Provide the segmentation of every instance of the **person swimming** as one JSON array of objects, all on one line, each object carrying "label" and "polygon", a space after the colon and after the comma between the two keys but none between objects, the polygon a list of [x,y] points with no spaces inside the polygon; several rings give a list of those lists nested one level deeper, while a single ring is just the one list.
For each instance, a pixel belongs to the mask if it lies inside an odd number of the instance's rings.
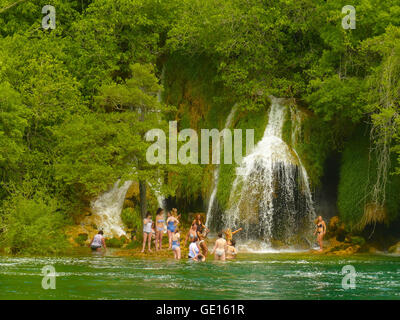
[{"label": "person swimming", "polygon": [[105,240],[103,236],[103,232],[101,229],[93,238],[89,245],[89,246],[92,250],[93,251],[100,251],[100,250],[103,246],[105,251],[106,249],[106,245]]},{"label": "person swimming", "polygon": [[179,224],[179,221],[174,215],[172,211],[168,212],[167,225],[167,229],[169,241],[169,249],[173,248],[172,247],[172,238],[174,233],[176,229],[178,224]]},{"label": "person swimming", "polygon": [[158,208],[156,214],[156,242],[155,247],[156,245],[156,251],[161,250],[162,250],[162,241],[164,230],[165,224],[164,215],[164,211],[162,208]]},{"label": "person swimming", "polygon": [[148,245],[148,251],[152,253],[151,246],[152,232],[152,228],[153,222],[151,218],[151,213],[149,212],[147,212],[146,217],[143,221],[143,242],[142,253],[144,252],[146,244],[147,241]]},{"label": "person swimming", "polygon": [[223,235],[221,231],[218,235],[218,239],[216,240],[215,245],[213,249],[212,254],[216,253],[215,254],[215,260],[220,260],[225,261],[226,257],[226,255],[225,253],[227,249],[227,242],[223,237]]},{"label": "person swimming", "polygon": [[227,244],[226,257],[226,259],[232,259],[236,258],[237,254],[237,249],[235,247],[235,240],[230,240],[232,241]]},{"label": "person swimming", "polygon": [[205,256],[200,253],[199,253],[195,259],[194,257],[194,260],[200,262],[204,262],[206,260]]},{"label": "person swimming", "polygon": [[320,247],[319,252],[323,251],[323,238],[326,233],[326,225],[322,218],[322,216],[318,216],[316,223],[316,231],[315,229],[314,235],[317,235],[317,240]]},{"label": "person swimming", "polygon": [[173,235],[172,236],[172,249],[174,253],[174,258],[178,260],[181,259],[180,241],[180,234],[178,229],[176,228]]}]

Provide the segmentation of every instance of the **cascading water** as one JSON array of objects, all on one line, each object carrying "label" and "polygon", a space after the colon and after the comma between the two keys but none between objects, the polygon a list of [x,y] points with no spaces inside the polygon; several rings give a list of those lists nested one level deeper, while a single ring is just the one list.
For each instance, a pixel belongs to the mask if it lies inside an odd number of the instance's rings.
[{"label": "cascading water", "polygon": [[[220,166],[216,163],[213,174],[214,175],[213,188],[210,197],[206,217],[206,227],[209,228],[216,225],[215,218],[215,214],[217,210],[216,205],[216,196],[218,188],[219,174],[220,170]],[[234,118],[236,111],[237,107],[236,103],[231,110],[226,120],[225,124],[224,129],[228,129],[231,125]],[[224,140],[222,137],[222,144],[220,138],[217,143],[217,147],[222,151]]]},{"label": "cascading water", "polygon": [[283,104],[283,100],[271,96],[271,105],[268,124],[263,137],[256,146],[252,153],[243,158],[243,162],[236,170],[237,175],[232,187],[229,202],[229,207],[224,216],[224,226],[233,229],[242,227],[241,237],[249,240],[253,239],[262,240],[264,244],[270,245],[272,240],[278,240],[288,244],[309,233],[315,214],[307,174],[296,152],[289,147],[282,139],[282,130],[287,109]]},{"label": "cascading water", "polygon": [[126,234],[124,230],[124,226],[121,217],[121,213],[123,206],[126,194],[128,190],[132,183],[132,181],[128,181],[124,182],[121,186],[119,185],[120,181],[118,180],[111,189],[107,191],[102,194],[95,200],[91,204],[92,212],[99,217],[99,223],[97,226],[99,230],[103,230],[106,237],[114,236],[118,237]]}]

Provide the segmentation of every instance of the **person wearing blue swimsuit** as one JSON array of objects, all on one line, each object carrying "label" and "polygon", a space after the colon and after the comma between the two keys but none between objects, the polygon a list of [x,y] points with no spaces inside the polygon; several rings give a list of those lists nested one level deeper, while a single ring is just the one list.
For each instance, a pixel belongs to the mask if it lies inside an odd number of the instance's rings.
[{"label": "person wearing blue swimsuit", "polygon": [[177,260],[181,259],[180,239],[180,234],[178,229],[177,227],[172,236],[172,249],[174,253],[174,259],[178,259]]},{"label": "person wearing blue swimsuit", "polygon": [[172,247],[172,238],[179,222],[179,220],[175,217],[171,211],[169,213],[168,211],[167,225],[167,229],[169,240],[169,249],[173,248]]},{"label": "person wearing blue swimsuit", "polygon": [[162,250],[162,239],[164,231],[165,224],[164,215],[164,210],[160,208],[158,208],[156,214],[156,239],[155,243],[156,251],[161,250]]}]

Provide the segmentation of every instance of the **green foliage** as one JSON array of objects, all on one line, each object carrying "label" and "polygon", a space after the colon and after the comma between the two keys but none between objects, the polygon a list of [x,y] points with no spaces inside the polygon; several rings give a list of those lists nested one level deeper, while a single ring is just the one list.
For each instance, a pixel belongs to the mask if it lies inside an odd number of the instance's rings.
[{"label": "green foliage", "polygon": [[63,229],[67,222],[65,216],[56,200],[51,198],[44,192],[34,190],[36,186],[26,181],[21,189],[13,191],[13,196],[4,202],[2,210],[4,227],[0,237],[1,245],[9,249],[12,254],[54,254],[62,252],[69,246],[65,235]]},{"label": "green foliage", "polygon": [[84,246],[86,241],[88,238],[88,234],[84,233],[82,234],[77,234],[79,235],[75,238],[74,239],[75,242],[81,246]]},{"label": "green foliage", "polygon": [[[162,176],[164,195],[177,196],[186,209],[209,194],[211,165],[149,165],[146,160],[146,150],[150,144],[143,139],[148,129],[159,128],[167,132],[167,120],[177,120],[179,128],[222,128],[232,107],[237,104],[238,110],[234,127],[255,129],[255,142],[261,138],[267,121],[268,94],[295,99],[309,115],[302,123],[301,136],[293,147],[297,150],[307,170],[313,185],[317,185],[323,172],[325,159],[332,150],[343,151],[343,141],[350,140],[343,154],[339,206],[342,215],[354,224],[361,216],[362,190],[370,189],[374,174],[381,160],[371,160],[369,170],[366,164],[369,156],[367,144],[362,147],[351,139],[352,131],[363,122],[372,123],[371,145],[378,149],[384,147],[386,156],[390,146],[392,171],[386,189],[386,206],[391,220],[399,210],[396,195],[400,158],[399,80],[400,76],[400,7],[397,0],[356,0],[357,29],[343,30],[341,9],[347,1],[286,0],[272,2],[232,0],[77,0],[69,1],[53,0],[50,4],[56,7],[56,30],[41,30],[41,8],[48,3],[44,0],[19,1],[0,0],[0,174],[3,185],[16,185],[36,181],[46,189],[38,195],[21,196],[15,189],[5,188],[0,189],[0,220],[8,221],[10,236],[25,218],[22,213],[12,221],[12,207],[18,207],[14,199],[21,199],[21,205],[36,211],[42,208],[49,213],[56,207],[69,208],[62,213],[65,217],[117,180],[135,179],[155,186]],[[221,166],[218,199],[222,207],[226,207],[235,173],[235,164]],[[291,121],[285,121],[284,137],[287,142],[291,131]],[[131,215],[125,212],[127,223],[133,224]],[[152,209],[157,205],[152,197],[148,207]],[[44,242],[38,251],[46,251]],[[165,104],[158,101],[161,93]],[[349,196],[356,189],[354,200]],[[37,223],[43,221],[33,214]]]},{"label": "green foliage", "polygon": [[[353,138],[347,142],[343,151],[340,172],[340,179],[338,193],[338,207],[341,218],[346,225],[351,228],[355,227],[362,219],[366,205],[370,203],[371,199],[372,187],[376,181],[377,177],[377,168],[376,155],[374,151],[370,152],[369,134],[365,127],[359,127],[355,133]],[[386,200],[385,205],[386,214],[389,222],[397,218],[400,210],[400,201],[398,195],[400,191],[400,176],[389,175],[385,193]]]},{"label": "green foliage", "polygon": [[142,223],[142,218],[140,214],[140,211],[133,208],[128,207],[128,208],[123,209],[121,214],[121,218],[126,227],[130,229],[134,229],[138,230],[141,227]]},{"label": "green foliage", "polygon": [[123,245],[127,240],[128,239],[124,236],[123,236],[119,238],[113,238],[107,239],[105,240],[106,244],[107,247],[114,248],[121,248]]},{"label": "green foliage", "polygon": [[28,123],[27,119],[29,112],[23,105],[19,93],[13,89],[11,87],[8,83],[0,83],[0,168],[3,177],[9,174],[9,170],[15,169],[16,166],[20,160],[25,150],[25,147],[23,143],[23,136]]}]

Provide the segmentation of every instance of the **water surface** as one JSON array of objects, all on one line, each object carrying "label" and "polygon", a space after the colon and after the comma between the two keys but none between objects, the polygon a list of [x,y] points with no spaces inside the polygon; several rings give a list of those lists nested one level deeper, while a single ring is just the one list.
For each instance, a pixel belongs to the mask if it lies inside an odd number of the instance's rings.
[{"label": "water surface", "polygon": [[[7,299],[400,299],[400,257],[386,255],[357,255],[349,257],[321,256],[293,253],[259,254],[241,254],[237,260],[224,263],[210,260],[204,263],[195,263],[184,259],[178,262],[170,259],[119,257],[89,253],[65,257],[10,257],[0,256],[0,299]],[[57,273],[55,290],[44,290],[41,285],[43,276],[42,269],[45,265],[53,265]],[[357,273],[355,289],[343,290],[341,269],[346,265],[353,265]]]}]

